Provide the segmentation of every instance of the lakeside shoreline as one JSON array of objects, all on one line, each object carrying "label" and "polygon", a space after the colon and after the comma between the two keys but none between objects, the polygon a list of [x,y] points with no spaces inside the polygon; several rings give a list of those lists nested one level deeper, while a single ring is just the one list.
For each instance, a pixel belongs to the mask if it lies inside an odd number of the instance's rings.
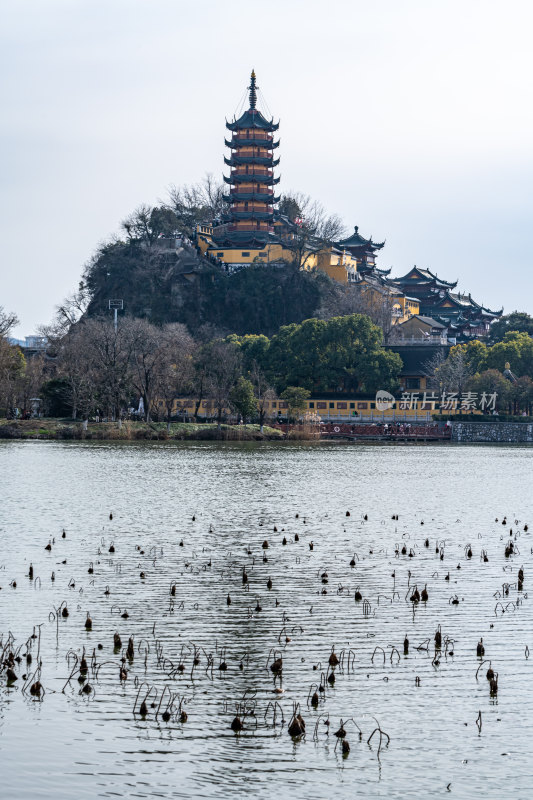
[{"label": "lakeside shoreline", "polygon": [[45,418],[43,419],[17,420],[0,419],[0,441],[102,441],[131,442],[147,441],[154,442],[181,442],[185,441],[250,442],[364,444],[418,445],[425,444],[513,444],[529,446],[533,444],[532,426],[515,423],[454,423],[451,438],[435,439],[421,435],[412,437],[400,435],[391,437],[381,435],[347,436],[340,432],[338,438],[334,435],[322,436],[315,429],[295,426],[289,432],[264,425],[262,433],[257,424],[243,425],[218,425],[214,423],[171,423],[169,427],[166,422],[125,421],[120,425],[116,422],[91,422],[86,431],[82,422],[65,419]]},{"label": "lakeside shoreline", "polygon": [[[0,439],[9,440],[26,440],[133,441],[200,441],[204,440],[221,441],[281,441],[286,439],[286,434],[278,429],[265,426],[262,433],[258,425],[222,425],[219,429],[216,423],[172,423],[168,427],[166,422],[151,422],[125,421],[120,425],[116,422],[91,422],[85,431],[82,422],[73,420],[45,419],[25,420],[0,420]],[[295,435],[288,438],[307,438],[301,435]],[[310,435],[310,440],[318,437]],[[295,434],[303,433],[296,430]]]}]

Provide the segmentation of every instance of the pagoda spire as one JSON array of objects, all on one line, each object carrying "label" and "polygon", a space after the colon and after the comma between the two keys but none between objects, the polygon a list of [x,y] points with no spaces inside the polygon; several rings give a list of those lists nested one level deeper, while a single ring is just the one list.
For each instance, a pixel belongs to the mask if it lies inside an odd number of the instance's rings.
[{"label": "pagoda spire", "polygon": [[252,69],[251,76],[251,82],[249,88],[250,92],[249,96],[250,106],[251,109],[255,109],[257,101],[256,84],[256,76],[255,71],[256,70]]}]

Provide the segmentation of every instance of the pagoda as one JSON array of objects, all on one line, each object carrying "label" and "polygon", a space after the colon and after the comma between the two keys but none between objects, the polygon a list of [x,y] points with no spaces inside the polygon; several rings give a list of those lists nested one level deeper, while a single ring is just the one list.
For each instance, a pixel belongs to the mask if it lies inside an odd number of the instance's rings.
[{"label": "pagoda", "polygon": [[229,208],[224,217],[224,224],[214,228],[213,238],[218,247],[241,249],[262,249],[270,241],[274,241],[274,205],[280,198],[274,194],[274,187],[280,179],[274,176],[274,169],[280,161],[274,158],[274,152],[279,146],[279,141],[274,141],[274,133],[279,129],[279,123],[266,119],[257,108],[257,88],[255,71],[252,71],[249,88],[249,109],[238,118],[226,123],[226,127],[231,133],[231,138],[225,140],[225,144],[231,151],[230,157],[224,157],[225,164],[230,167],[230,176],[223,175],[230,192],[223,197]]},{"label": "pagoda", "polygon": [[348,251],[357,260],[357,271],[360,273],[374,272],[381,277],[388,275],[391,270],[381,270],[376,267],[376,251],[381,250],[384,246],[385,242],[378,243],[372,241],[372,237],[369,239],[364,238],[359,232],[359,227],[355,225],[353,234],[349,237],[337,242],[337,246]]}]

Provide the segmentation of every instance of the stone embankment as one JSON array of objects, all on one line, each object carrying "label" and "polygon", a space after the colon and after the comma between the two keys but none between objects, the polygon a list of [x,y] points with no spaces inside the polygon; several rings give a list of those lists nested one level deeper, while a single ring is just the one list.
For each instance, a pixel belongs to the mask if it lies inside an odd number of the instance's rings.
[{"label": "stone embankment", "polygon": [[533,443],[533,423],[493,422],[452,422],[452,441],[456,442],[467,443]]}]

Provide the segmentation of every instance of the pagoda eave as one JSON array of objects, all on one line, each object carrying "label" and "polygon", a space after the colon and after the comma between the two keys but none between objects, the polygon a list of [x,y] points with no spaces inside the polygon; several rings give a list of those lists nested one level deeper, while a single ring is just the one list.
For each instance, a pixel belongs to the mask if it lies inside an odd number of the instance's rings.
[{"label": "pagoda eave", "polygon": [[231,158],[224,157],[224,163],[228,166],[242,166],[247,164],[261,166],[265,166],[270,168],[275,167],[279,164],[280,159],[274,160],[272,156],[244,156],[232,155]]},{"label": "pagoda eave", "polygon": [[257,138],[233,138],[230,140],[225,139],[225,144],[228,148],[235,149],[243,147],[262,147],[266,149],[271,150],[278,148],[281,140],[273,141]]},{"label": "pagoda eave", "polygon": [[265,185],[277,185],[280,181],[280,177],[274,178],[271,174],[270,176],[258,174],[232,174],[230,177],[223,175],[223,179],[227,184],[248,183],[259,183]]},{"label": "pagoda eave", "polygon": [[233,132],[237,132],[242,130],[255,129],[261,130],[267,132],[276,132],[279,128],[279,122],[275,123],[267,120],[258,112],[252,114],[250,110],[243,115],[237,120],[230,122],[226,121],[226,125],[227,129]]},{"label": "pagoda eave", "polygon": [[275,196],[273,193],[271,194],[248,192],[240,192],[232,192],[228,195],[223,195],[222,198],[224,202],[231,204],[238,202],[247,202],[251,201],[260,202],[270,205],[272,205],[279,202],[281,196]]},{"label": "pagoda eave", "polygon": [[238,221],[251,220],[264,221],[268,222],[273,220],[273,216],[272,211],[263,212],[257,211],[235,211],[231,210],[229,213],[229,217],[233,220]]}]

